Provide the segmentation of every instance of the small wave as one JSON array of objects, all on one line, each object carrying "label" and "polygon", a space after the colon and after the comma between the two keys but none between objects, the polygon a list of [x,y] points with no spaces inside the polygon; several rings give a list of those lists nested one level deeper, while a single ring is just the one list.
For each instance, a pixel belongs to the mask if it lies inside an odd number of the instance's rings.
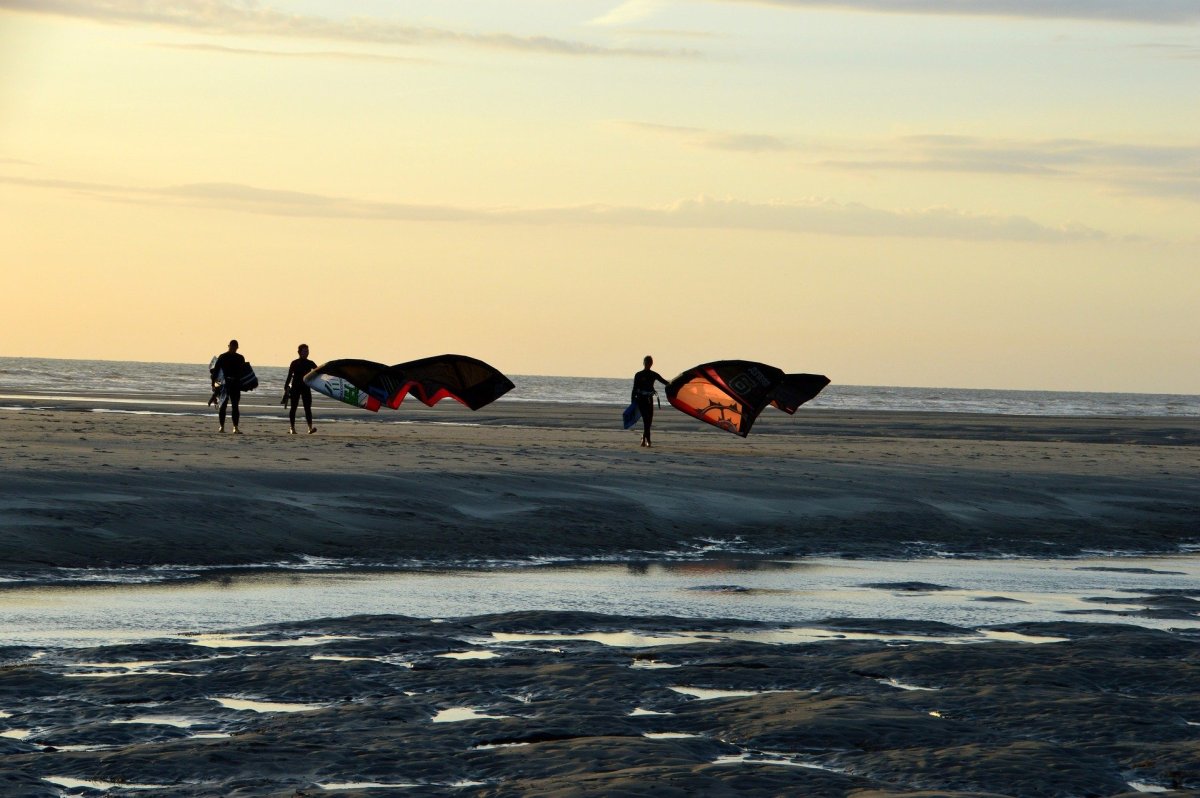
[{"label": "small wave", "polygon": [[[1007,390],[922,387],[842,385],[835,383],[808,405],[815,409],[966,413],[1045,416],[1200,416],[1200,395]],[[151,395],[208,392],[207,364],[13,358],[0,358],[0,390],[50,392],[78,397],[104,394]],[[517,387],[503,399],[508,402],[537,402],[621,406],[627,403],[629,379],[615,378],[525,375],[511,375]],[[284,367],[255,365],[261,384],[282,386],[287,371]]]}]

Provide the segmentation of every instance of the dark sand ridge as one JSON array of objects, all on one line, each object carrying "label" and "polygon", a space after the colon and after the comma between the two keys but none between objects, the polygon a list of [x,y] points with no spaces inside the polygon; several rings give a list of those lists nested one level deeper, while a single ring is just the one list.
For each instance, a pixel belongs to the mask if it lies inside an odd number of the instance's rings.
[{"label": "dark sand ridge", "polygon": [[[213,649],[175,640],[50,652],[32,661],[27,650],[0,649],[0,727],[17,733],[0,739],[0,793],[11,798],[51,798],[61,791],[41,776],[159,787],[112,795],[199,796],[579,796],[956,796],[1038,798],[1135,795],[1138,788],[1172,789],[1175,796],[1200,795],[1200,639],[1190,634],[1093,623],[1029,624],[1013,630],[1067,640],[1046,644],[852,641],[775,645],[725,640],[625,650],[580,640],[485,643],[493,632],[755,629],[749,623],[538,612],[474,617],[438,623],[395,616],[360,617],[264,627],[232,647]],[[951,637],[971,632],[939,624],[861,620],[844,624],[854,630]],[[308,705],[297,712],[252,712],[217,701],[230,698]],[[419,790],[365,788],[329,793],[319,784],[424,784]],[[434,724],[432,718],[457,707],[491,717]],[[270,646],[274,643],[316,634],[341,637],[310,646]],[[738,691],[734,697],[700,699],[674,688]],[[445,654],[486,650],[498,657],[456,660]]]},{"label": "dark sand ridge", "polygon": [[896,558],[938,550],[978,554],[1061,555],[1087,550],[1172,551],[1200,536],[1200,418],[1084,419],[901,413],[837,413],[803,409],[795,418],[765,413],[749,440],[722,433],[664,408],[654,450],[639,450],[636,433],[615,429],[618,407],[500,402],[476,414],[448,404],[372,414],[320,405],[317,436],[288,436],[279,408],[248,412],[242,436],[217,435],[212,417],[86,413],[81,405],[38,398],[14,403],[43,409],[0,410],[0,570],[118,565],[263,563],[307,555],[385,562],[415,558],[474,560],[491,557],[610,555],[686,550],[711,539],[739,540],[741,547],[788,555],[823,553]]}]

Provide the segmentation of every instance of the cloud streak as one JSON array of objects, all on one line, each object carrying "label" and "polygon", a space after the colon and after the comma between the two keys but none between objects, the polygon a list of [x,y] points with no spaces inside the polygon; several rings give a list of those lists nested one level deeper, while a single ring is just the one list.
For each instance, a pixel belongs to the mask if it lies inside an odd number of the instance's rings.
[{"label": "cloud streak", "polygon": [[624,25],[650,17],[657,13],[664,4],[662,0],[627,0],[605,14],[592,20],[589,24],[598,25]]},{"label": "cloud streak", "polygon": [[341,60],[419,64],[433,63],[430,59],[369,53],[338,51],[288,51],[230,47],[206,44],[159,43],[155,46],[167,49],[216,53],[230,55],[305,60]]},{"label": "cloud streak", "polygon": [[1139,49],[1147,51],[1171,60],[1200,60],[1200,45],[1177,43],[1154,42],[1136,46]]},{"label": "cloud streak", "polygon": [[601,205],[595,204],[545,208],[501,209],[372,201],[303,192],[269,189],[233,183],[201,183],[149,188],[0,176],[0,184],[75,192],[110,201],[206,208],[263,215],[337,220],[350,219],[403,222],[640,227],[668,229],[733,229],[853,237],[939,238],[971,241],[1070,242],[1107,239],[1106,233],[1079,225],[1050,227],[1019,216],[980,215],[947,208],[893,211],[823,199],[794,202],[752,202],[728,198],[698,197],[659,207]]},{"label": "cloud streak", "polygon": [[1200,202],[1200,145],[1163,145],[1123,144],[1083,139],[1054,139],[1038,141],[1008,140],[936,135],[903,137],[887,144],[882,154],[827,159],[820,162],[821,166],[858,171],[910,171],[1002,174],[1076,180],[1097,183],[1118,191],[1146,196],[1180,198]]},{"label": "cloud streak", "polygon": [[766,134],[724,131],[681,126],[676,126],[634,121],[624,121],[617,123],[634,131],[650,133],[675,139],[688,146],[703,149],[755,153],[792,151],[796,146],[777,136]]},{"label": "cloud streak", "polygon": [[977,174],[1077,181],[1101,185],[1123,194],[1200,201],[1200,145],[1125,144],[1086,139],[1009,140],[957,135],[913,135],[877,142],[799,142],[769,134],[706,129],[622,120],[619,127],[638,133],[662,137],[692,148],[760,154],[784,154],[803,159],[808,166],[867,173],[906,172]]},{"label": "cloud streak", "polygon": [[688,58],[699,56],[696,51],[615,47],[545,36],[522,36],[506,33],[469,33],[439,28],[408,25],[392,20],[367,17],[352,17],[342,20],[280,11],[257,4],[243,5],[223,0],[0,0],[0,10],[55,16],[116,25],[142,25],[200,34],[235,36],[265,36],[299,40],[319,40],[372,45],[412,46],[429,45],[454,45],[563,56],[618,56],[664,58]]},{"label": "cloud streak", "polygon": [[1200,2],[1196,0],[718,0],[722,2],[763,5],[804,10],[823,10],[894,14],[983,17],[1039,20],[1048,19],[1169,25],[1194,24],[1200,21]]}]

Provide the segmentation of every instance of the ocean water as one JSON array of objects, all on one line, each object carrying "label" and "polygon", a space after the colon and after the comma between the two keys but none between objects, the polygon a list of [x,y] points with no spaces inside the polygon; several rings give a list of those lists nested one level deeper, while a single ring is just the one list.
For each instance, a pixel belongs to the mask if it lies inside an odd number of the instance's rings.
[{"label": "ocean water", "polygon": [[[844,385],[833,383],[808,405],[812,409],[976,413],[1045,416],[1200,416],[1200,395],[1006,390]],[[169,363],[0,357],[0,394],[25,393],[74,396],[113,395],[134,398],[153,395],[162,398],[193,399],[208,392],[207,363]],[[509,375],[517,387],[501,401],[537,401],[623,406],[628,402],[630,379],[531,375]],[[285,367],[254,366],[263,390],[279,394],[286,376]]]}]

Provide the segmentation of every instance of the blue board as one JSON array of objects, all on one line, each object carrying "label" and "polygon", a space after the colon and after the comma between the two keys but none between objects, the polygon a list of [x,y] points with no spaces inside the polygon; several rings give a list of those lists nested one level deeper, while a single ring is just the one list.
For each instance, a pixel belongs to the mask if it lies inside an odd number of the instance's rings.
[{"label": "blue board", "polygon": [[629,429],[635,425],[641,418],[641,414],[636,402],[631,402],[629,406],[623,411],[623,421],[624,429]]}]

